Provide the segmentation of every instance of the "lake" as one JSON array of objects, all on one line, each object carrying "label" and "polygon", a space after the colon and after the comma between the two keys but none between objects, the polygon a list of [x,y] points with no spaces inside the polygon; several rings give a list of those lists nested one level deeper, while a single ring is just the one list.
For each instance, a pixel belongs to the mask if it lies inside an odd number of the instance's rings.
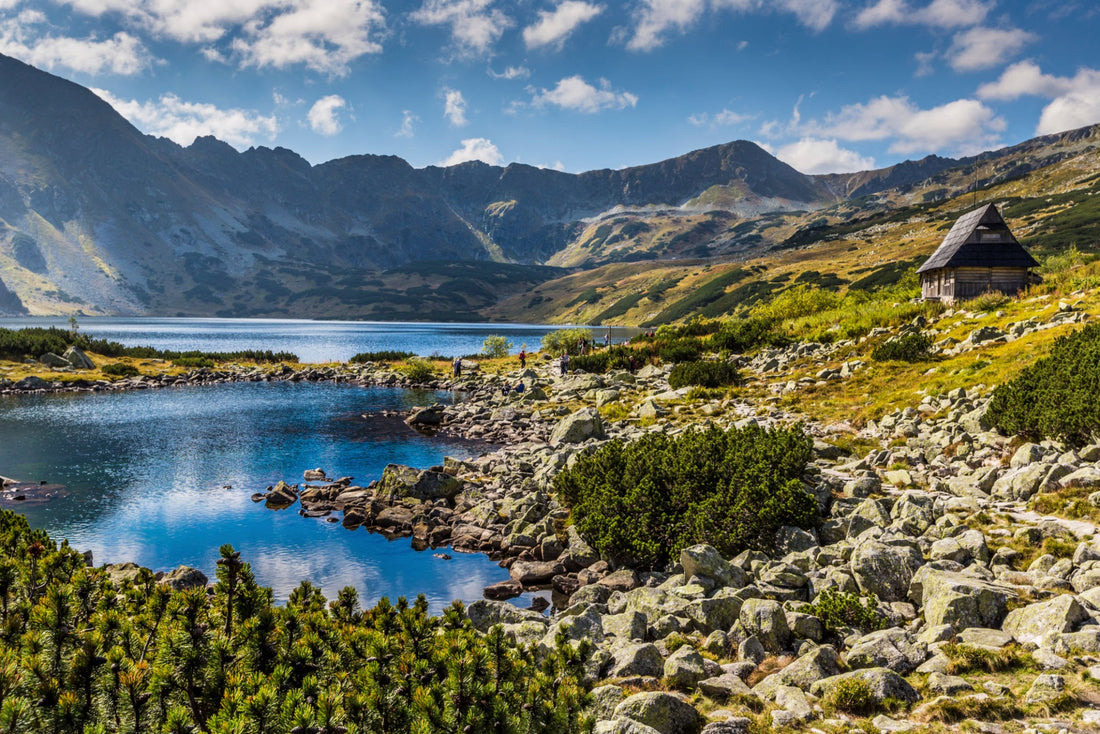
[{"label": "lake", "polygon": [[251,564],[259,584],[273,587],[277,600],[284,600],[302,579],[308,579],[332,599],[344,585],[355,586],[368,606],[380,598],[425,594],[436,612],[454,600],[476,601],[485,585],[507,578],[508,573],[484,556],[452,553],[453,561],[435,558],[432,551],[413,552],[408,538],[390,541],[381,536],[297,515],[298,504],[277,513],[251,501],[250,495],[280,480],[299,482],[304,470],[321,466],[332,476],[351,475],[361,486],[378,477],[389,461],[425,468],[442,462],[444,455],[470,458],[485,447],[453,439],[429,438],[412,431],[398,419],[380,416],[378,412],[449,399],[449,394],[319,383],[245,383],[99,394],[0,396],[0,474],[25,481],[61,483],[67,494],[43,504],[5,503],[26,515],[33,526],[46,528],[57,541],[67,537],[74,548],[93,551],[96,564],[133,561],[156,570],[169,570],[180,564],[192,565],[213,578],[219,545],[231,542]]},{"label": "lake", "polygon": [[[562,326],[521,324],[368,322],[254,319],[80,317],[79,330],[92,336],[117,341],[128,346],[148,346],[160,349],[184,351],[192,350],[230,352],[251,349],[292,352],[305,362],[315,363],[347,360],[356,353],[389,350],[407,351],[423,356],[439,355],[450,357],[480,352],[485,338],[490,335],[502,335],[511,341],[513,355],[525,344],[528,351],[538,350],[542,336]],[[70,328],[67,319],[60,317],[0,317],[0,327],[14,329],[32,326]],[[611,340],[616,344],[639,332],[636,328],[610,327]],[[601,340],[608,334],[609,327],[592,327],[594,335]]]}]

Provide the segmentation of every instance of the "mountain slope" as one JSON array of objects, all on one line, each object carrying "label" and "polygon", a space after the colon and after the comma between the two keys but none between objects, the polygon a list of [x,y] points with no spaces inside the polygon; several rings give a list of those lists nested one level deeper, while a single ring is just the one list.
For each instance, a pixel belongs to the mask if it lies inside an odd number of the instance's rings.
[{"label": "mountain slope", "polygon": [[[676,208],[712,186],[733,186],[753,200],[773,199],[801,209],[834,201],[827,186],[786,166],[753,144],[742,141],[695,152],[653,165],[575,175],[515,164],[502,168],[474,162],[446,168],[415,169],[396,156],[352,156],[313,166],[289,149],[254,148],[241,153],[214,138],[200,138],[187,148],[142,134],[90,90],[0,55],[0,274],[8,290],[34,314],[71,311],[132,313],[268,315],[292,312],[305,316],[368,317],[379,309],[362,307],[381,286],[343,287],[320,301],[295,297],[333,277],[377,283],[381,274],[411,263],[445,261],[546,262],[583,232],[585,219],[619,207]],[[526,270],[511,288],[527,288],[529,277],[548,277],[553,271]],[[398,276],[381,278],[385,289],[399,295],[404,288]],[[437,270],[433,287],[446,289],[451,276]],[[417,316],[412,302],[397,315]]]}]

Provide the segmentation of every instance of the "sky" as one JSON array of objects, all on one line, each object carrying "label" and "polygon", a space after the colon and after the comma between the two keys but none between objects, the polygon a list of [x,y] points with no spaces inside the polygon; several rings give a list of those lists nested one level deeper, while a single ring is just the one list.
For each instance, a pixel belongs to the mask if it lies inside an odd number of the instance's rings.
[{"label": "sky", "polygon": [[289,147],[314,164],[356,154],[398,155],[417,167],[481,160],[498,166],[516,162],[574,172],[651,163],[731,140],[752,140],[804,173],[846,172],[881,167],[934,154],[955,158],[1100,121],[1100,3],[1095,0],[439,0],[0,0],[0,52],[91,88],[142,131],[189,145],[197,135],[214,135],[242,151],[252,146]]}]

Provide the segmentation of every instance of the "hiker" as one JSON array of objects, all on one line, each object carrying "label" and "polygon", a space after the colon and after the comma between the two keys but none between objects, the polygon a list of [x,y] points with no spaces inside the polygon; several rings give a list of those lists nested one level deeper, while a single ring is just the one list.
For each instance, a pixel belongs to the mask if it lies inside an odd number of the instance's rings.
[{"label": "hiker", "polygon": [[452,363],[452,373],[454,378],[460,377],[462,368],[461,357],[456,356]]},{"label": "hiker", "polygon": [[518,356],[521,369],[525,369],[526,365],[526,351],[521,349],[521,351]]},{"label": "hiker", "polygon": [[634,373],[637,367],[636,359],[634,355],[629,355],[628,370],[632,375]]},{"label": "hiker", "polygon": [[569,357],[567,353],[563,352],[561,356],[559,361],[561,376],[563,377],[567,375],[568,371]]},{"label": "hiker", "polygon": [[501,393],[503,397],[508,397],[511,387],[506,381],[502,386]]},{"label": "hiker", "polygon": [[521,381],[515,385],[514,390],[515,394],[523,394],[525,391],[525,384]]}]

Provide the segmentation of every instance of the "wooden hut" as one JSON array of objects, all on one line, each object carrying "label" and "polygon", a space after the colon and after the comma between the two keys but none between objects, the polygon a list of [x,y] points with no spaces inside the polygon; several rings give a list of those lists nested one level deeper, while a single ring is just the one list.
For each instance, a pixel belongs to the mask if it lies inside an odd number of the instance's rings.
[{"label": "wooden hut", "polygon": [[1017,293],[1029,284],[1029,270],[1039,264],[1014,237],[997,208],[992,203],[959,217],[939,247],[917,271],[920,277],[923,298],[927,300],[939,300],[949,303],[973,298],[987,292]]}]

